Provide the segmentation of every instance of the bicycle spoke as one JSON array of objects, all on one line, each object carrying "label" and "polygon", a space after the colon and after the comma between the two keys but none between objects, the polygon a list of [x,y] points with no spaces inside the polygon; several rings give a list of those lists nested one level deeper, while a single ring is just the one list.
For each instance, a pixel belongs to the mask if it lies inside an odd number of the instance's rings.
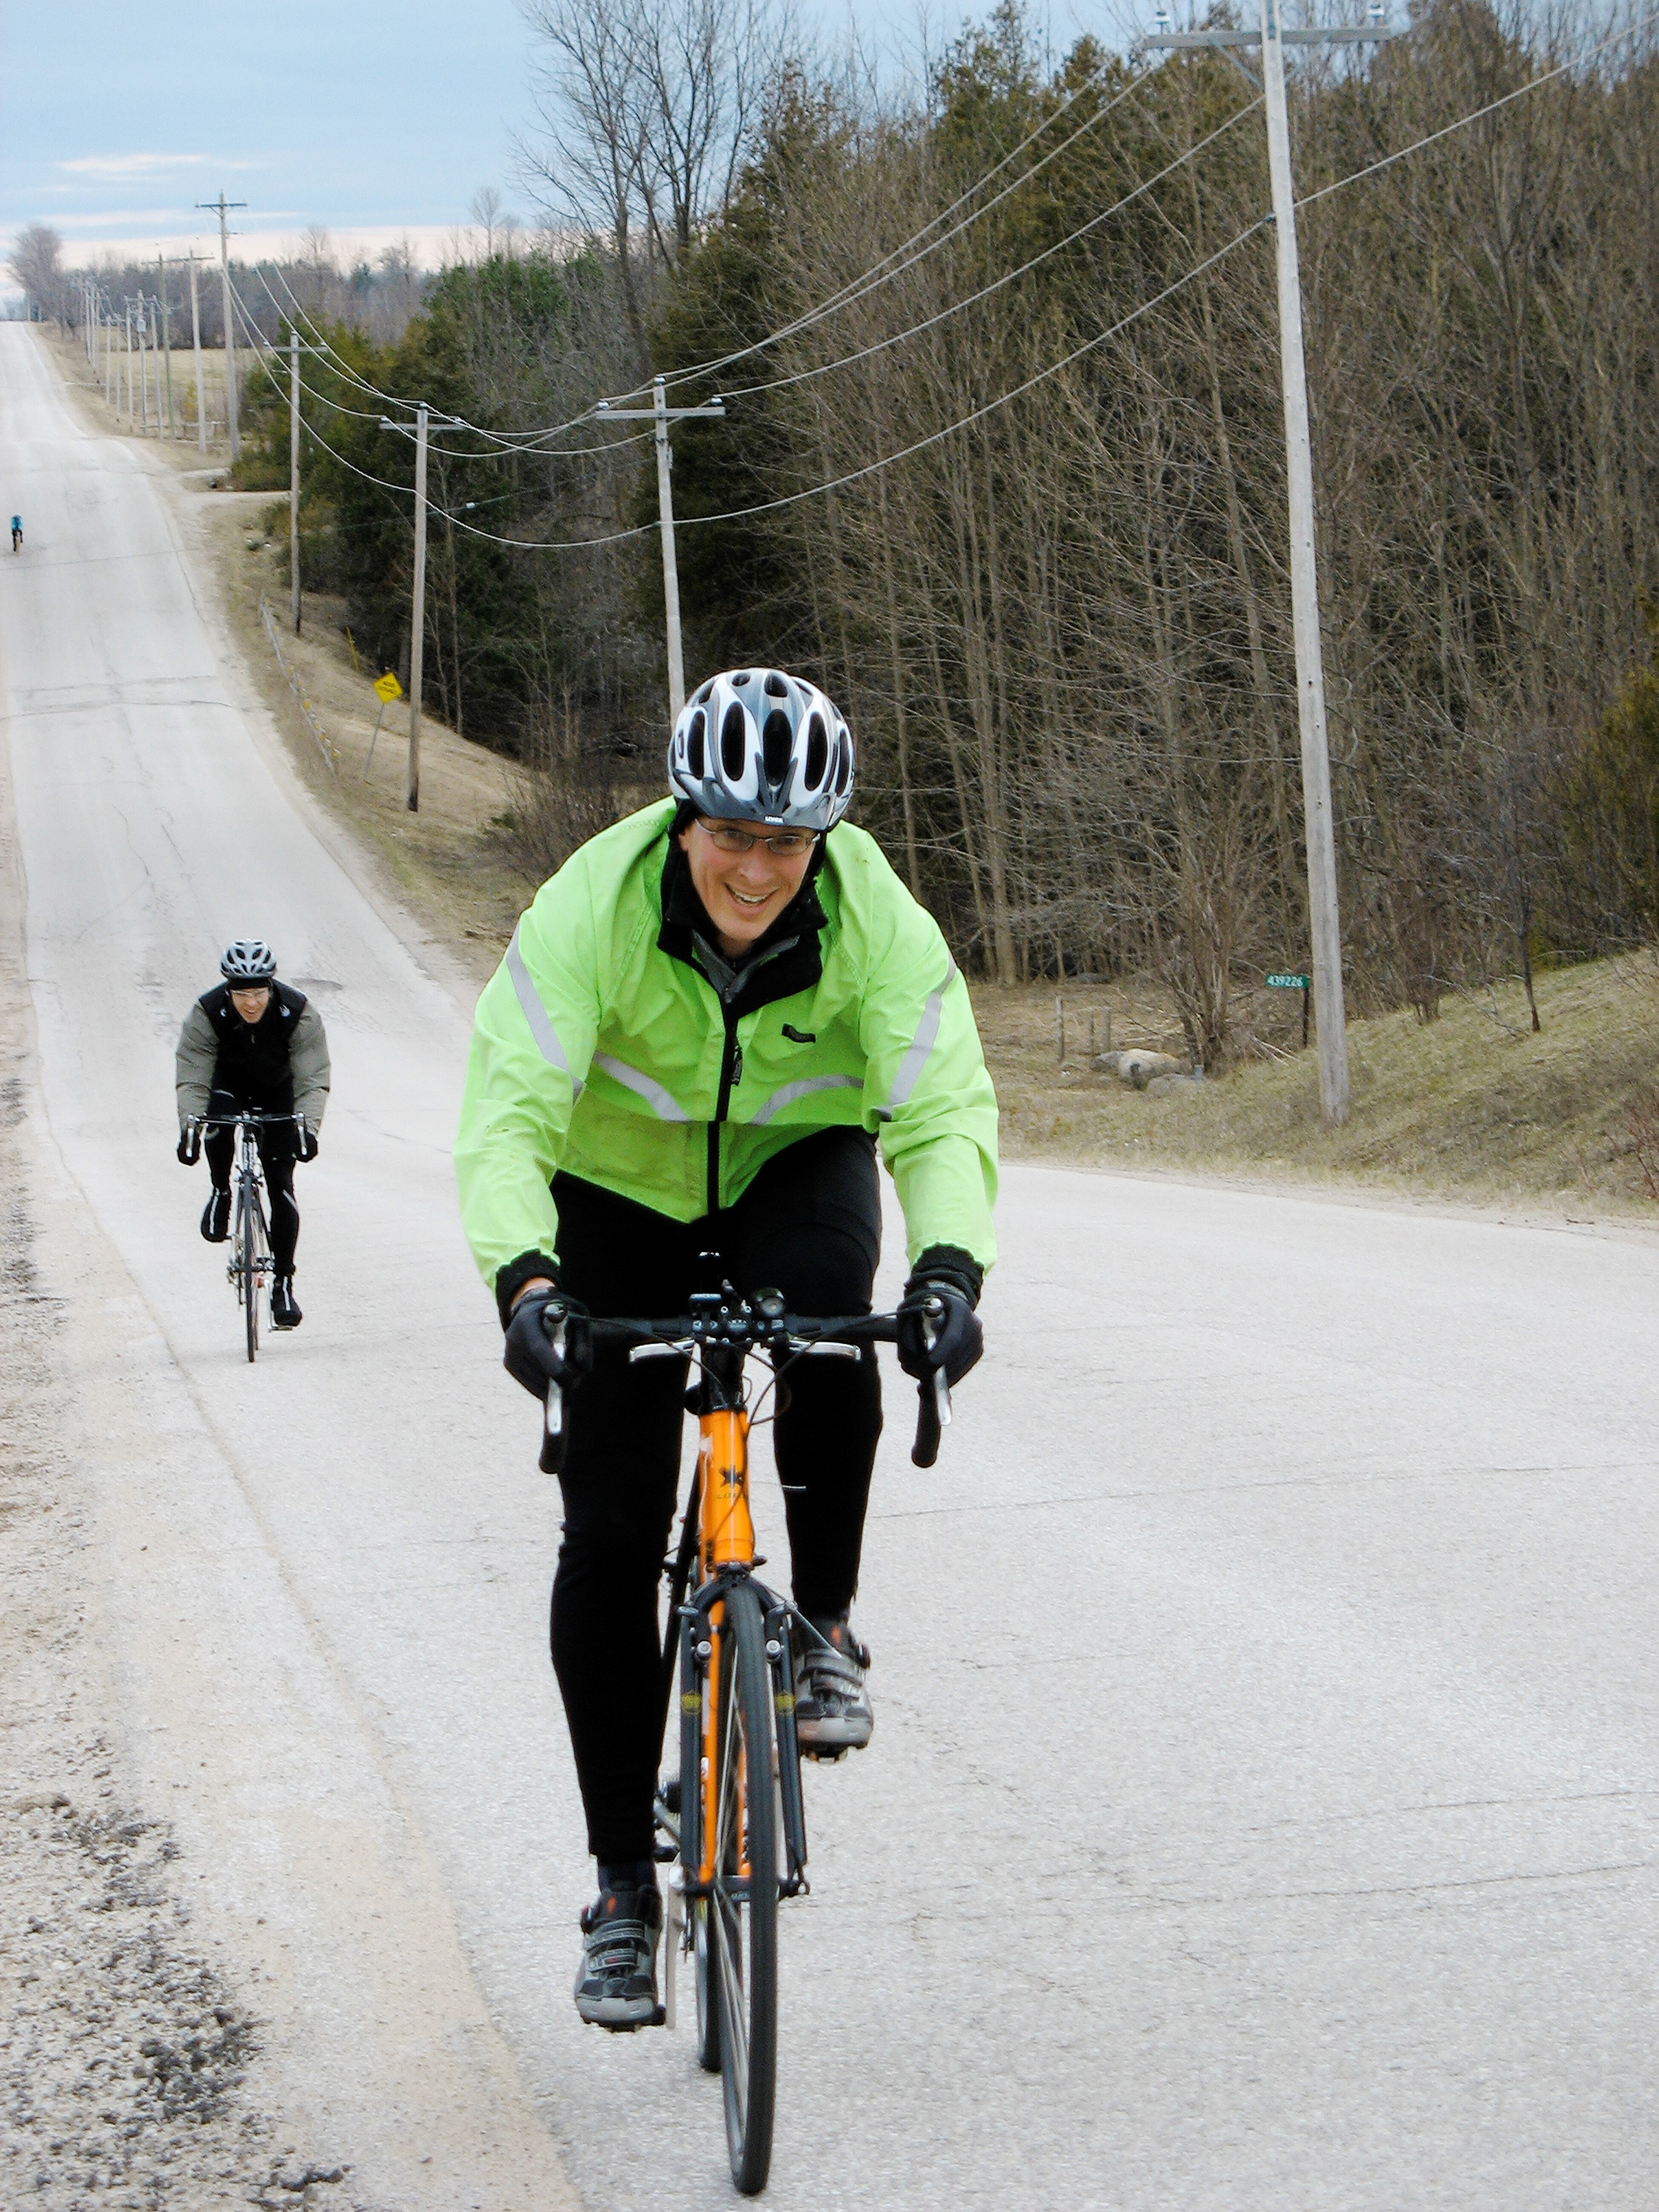
[{"label": "bicycle spoke", "polygon": [[717,1957],[725,1999],[724,2027],[732,2038],[732,2087],[738,2104],[739,2127],[746,2125],[749,2069],[749,2027],[741,1971],[741,1935],[737,1905],[717,1887],[714,1919]]}]

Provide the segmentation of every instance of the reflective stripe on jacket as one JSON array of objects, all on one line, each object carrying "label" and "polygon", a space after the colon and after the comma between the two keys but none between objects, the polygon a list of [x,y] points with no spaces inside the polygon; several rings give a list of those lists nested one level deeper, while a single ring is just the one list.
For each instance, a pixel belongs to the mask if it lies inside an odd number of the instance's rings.
[{"label": "reflective stripe on jacket", "polygon": [[629,817],[585,844],[537,894],[478,1003],[455,1152],[463,1224],[486,1283],[525,1253],[552,1250],[557,1220],[549,1184],[560,1169],[684,1222],[701,1216],[735,1201],[769,1158],[817,1128],[860,1124],[876,1133],[903,1206],[909,1255],[946,1243],[993,1263],[997,1110],[967,991],[936,924],[902,886],[872,838],[846,823],[830,831],[814,887],[825,915],[817,981],[735,1018],[732,1050],[719,994],[700,969],[662,950],[661,883],[676,805],[667,799]]}]

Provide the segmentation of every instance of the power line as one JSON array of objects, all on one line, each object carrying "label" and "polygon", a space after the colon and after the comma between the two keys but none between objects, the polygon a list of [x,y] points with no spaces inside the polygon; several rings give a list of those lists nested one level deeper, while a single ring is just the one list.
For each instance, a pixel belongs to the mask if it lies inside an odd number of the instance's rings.
[{"label": "power line", "polygon": [[[521,453],[551,461],[588,457],[617,452],[647,439],[651,434],[645,432],[621,436],[605,444],[573,448],[552,448],[541,446],[501,445],[488,452],[469,453],[452,448],[446,449],[450,459],[497,461]],[[240,319],[256,354],[269,354],[275,362],[283,351],[264,337],[249,308],[233,283],[230,290]],[[386,421],[379,410],[365,410],[351,407],[301,379],[301,388],[319,405],[357,419]],[[453,416],[449,422],[479,436],[492,437],[497,434]],[[278,314],[285,313],[266,285],[267,295]],[[392,425],[406,436],[413,434],[413,425]],[[419,405],[413,402],[396,402],[404,405]],[[336,362],[341,358],[327,348]],[[315,328],[307,318],[307,328]]]},{"label": "power line", "polygon": [[[941,213],[857,278],[849,281],[815,308],[752,343],[726,356],[671,374],[666,381],[672,385],[714,373],[796,335],[907,271],[986,215],[1109,116],[1145,83],[1152,72],[1144,72],[1073,133],[958,225],[911,253],[930,231],[948,219],[1069,109],[1070,102],[1042,124]],[[1073,101],[1088,88],[1086,84],[1072,95]]]},{"label": "power line", "polygon": [[[412,411],[420,403],[382,393],[342,356],[295,297],[278,264],[272,263],[272,269],[289,301],[294,313],[304,319],[321,349],[338,364],[340,373],[350,379],[360,390],[391,406]],[[581,414],[562,423],[520,431],[498,432],[469,423],[465,427],[510,451],[533,454],[545,450],[543,441],[560,435],[591,420],[593,410],[591,406]],[[279,314],[284,312],[265,283],[267,294]],[[617,441],[618,445],[635,442],[631,438]],[[263,267],[256,270],[264,283]],[[610,448],[582,449],[597,452]]]},{"label": "power line", "polygon": [[[680,518],[678,526],[683,529],[756,518],[842,489],[918,453],[1000,410],[1134,324],[1224,259],[1273,221],[1270,216],[1255,219],[1232,239],[1149,300],[1010,391],[906,447],[823,483],[737,510]],[[453,526],[495,542],[531,550],[575,550],[569,546],[541,546],[535,542],[500,538],[458,521]],[[585,542],[598,545],[644,534],[655,526],[647,524]]]},{"label": "power line", "polygon": [[724,394],[728,398],[738,398],[811,380],[855,363],[921,333],[988,297],[1091,233],[1179,168],[1261,105],[1260,94],[1206,137],[1115,203],[1015,269],[906,330],[878,340],[840,359]]},{"label": "power line", "polygon": [[1478,110],[1350,174],[1304,196],[1294,204],[1300,210],[1373,174],[1504,107],[1522,96],[1597,59],[1601,54],[1623,39],[1633,35],[1659,20],[1658,8],[1607,38],[1579,59],[1565,62],[1540,76],[1534,78]]},{"label": "power line", "polygon": [[[1153,296],[1017,386],[904,447],[820,483],[738,509],[680,519],[682,529],[754,519],[842,489],[919,453],[997,412],[1127,330],[1231,255],[1273,220],[1264,216],[1251,222],[1228,241]],[[1567,72],[1575,64],[1565,64],[1417,142],[1306,197],[1296,204],[1303,206],[1361,179],[1481,118]],[[656,526],[648,523],[572,542],[507,538],[461,520],[458,515],[434,507],[452,527],[492,543],[526,550],[568,551],[600,548],[648,534]],[[1610,46],[1659,18],[1659,8],[1598,45],[1583,60],[1592,61]],[[334,457],[370,482],[408,496],[407,489],[376,478],[334,453]],[[335,451],[313,431],[316,441],[332,454]]]}]

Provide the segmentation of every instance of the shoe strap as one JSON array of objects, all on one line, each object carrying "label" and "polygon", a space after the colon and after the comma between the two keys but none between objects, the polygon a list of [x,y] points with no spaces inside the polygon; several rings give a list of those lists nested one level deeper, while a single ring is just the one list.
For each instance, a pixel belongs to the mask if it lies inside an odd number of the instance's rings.
[{"label": "shoe strap", "polygon": [[862,1686],[863,1671],[851,1656],[831,1645],[825,1644],[808,1650],[804,1659],[804,1669],[810,1682],[837,1688],[846,1686],[856,1690]]}]

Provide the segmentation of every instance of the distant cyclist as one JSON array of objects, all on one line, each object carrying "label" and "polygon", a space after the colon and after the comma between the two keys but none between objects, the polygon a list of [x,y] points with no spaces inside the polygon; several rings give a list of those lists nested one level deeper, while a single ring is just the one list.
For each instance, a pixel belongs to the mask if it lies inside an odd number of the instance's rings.
[{"label": "distant cyclist", "polygon": [[213,1186],[201,1219],[201,1235],[210,1243],[223,1243],[228,1235],[231,1206],[229,1185],[235,1139],[228,1128],[208,1132],[204,1143],[198,1125],[203,1121],[248,1111],[303,1117],[302,1125],[283,1121],[258,1132],[258,1148],[270,1199],[270,1239],[275,1279],[270,1298],[271,1323],[278,1329],[298,1328],[303,1316],[294,1297],[295,1257],[300,1218],[292,1188],[295,1162],[313,1160],[331,1079],[328,1048],[321,1017],[302,992],[276,981],[276,956],[262,939],[237,939],[226,948],[220,965],[224,983],[204,994],[185,1019],[177,1049],[176,1083],[180,1131],[177,1157],[189,1165],[205,1150]]},{"label": "distant cyclist", "polygon": [[20,515],[15,514],[11,519],[11,537],[14,553],[20,551],[22,544],[22,526]]},{"label": "distant cyclist", "polygon": [[[672,793],[592,839],[539,890],[479,1002],[456,1150],[463,1224],[505,1328],[507,1370],[538,1397],[553,1379],[571,1382],[562,1481],[564,1521],[551,1608],[552,1656],[567,1714],[600,1893],[585,1915],[575,2003],[584,2020],[624,2031],[654,2018],[660,1924],[652,1810],[663,1727],[658,1587],[676,1498],[686,1368],[592,1348],[584,1315],[671,1316],[685,1311],[706,1251],[743,1294],[775,1287],[794,1313],[867,1313],[882,1235],[877,1137],[904,1212],[911,1267],[898,1355],[909,1375],[959,1379],[980,1358],[981,1273],[992,1263],[997,1109],[966,988],[936,924],[902,885],[870,836],[842,820],[853,794],[853,739],[832,702],[802,678],[762,666],[711,678],[675,724],[667,761]],[[870,1741],[869,1656],[850,1625],[881,1410],[875,1357],[800,1362],[777,1395],[775,1437],[801,1631],[796,1723],[808,1755],[833,1758]],[[561,1355],[547,1332],[561,1318],[571,1324]],[[933,1299],[945,1316],[935,1336],[923,1316]]]}]

